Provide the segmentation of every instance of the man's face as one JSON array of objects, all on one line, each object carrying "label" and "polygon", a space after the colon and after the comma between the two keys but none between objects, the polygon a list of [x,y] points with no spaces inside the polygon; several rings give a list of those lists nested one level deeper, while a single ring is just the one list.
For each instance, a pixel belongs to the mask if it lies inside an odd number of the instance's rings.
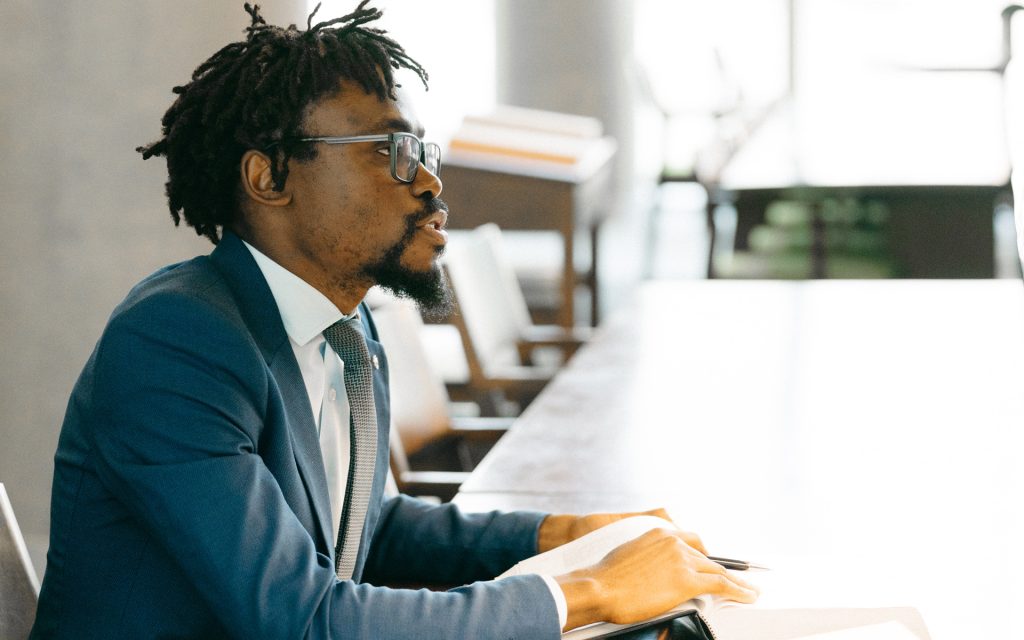
[{"label": "man's face", "polygon": [[[336,291],[356,290],[377,284],[417,301],[425,310],[444,314],[450,307],[450,295],[437,261],[448,239],[444,229],[448,209],[438,197],[442,187],[440,180],[421,165],[413,183],[398,182],[390,173],[389,143],[385,141],[342,144],[317,143],[317,158],[302,162],[292,161],[287,181],[294,198],[289,227],[292,243],[303,262],[313,266],[326,286]],[[305,136],[350,136],[410,132],[422,137],[423,131],[410,105],[400,94],[398,100],[380,99],[349,83],[339,94],[321,100],[309,108],[303,130]]]}]

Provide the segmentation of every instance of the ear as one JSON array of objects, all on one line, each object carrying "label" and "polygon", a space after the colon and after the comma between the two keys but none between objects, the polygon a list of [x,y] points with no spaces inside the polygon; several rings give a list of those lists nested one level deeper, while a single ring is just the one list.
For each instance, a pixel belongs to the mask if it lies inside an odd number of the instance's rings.
[{"label": "ear", "polygon": [[287,186],[281,191],[275,191],[271,169],[271,160],[265,153],[251,149],[243,154],[241,161],[241,180],[243,188],[248,197],[262,205],[276,207],[285,206],[291,203],[292,195]]}]

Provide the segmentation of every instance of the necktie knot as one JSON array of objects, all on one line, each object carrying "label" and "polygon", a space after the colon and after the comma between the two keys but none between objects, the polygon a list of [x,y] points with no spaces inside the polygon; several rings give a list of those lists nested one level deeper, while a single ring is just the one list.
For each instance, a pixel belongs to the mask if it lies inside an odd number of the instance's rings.
[{"label": "necktie knot", "polygon": [[357,367],[369,361],[369,354],[360,319],[355,317],[340,320],[325,329],[323,333],[327,342],[341,358],[347,369],[351,364]]}]

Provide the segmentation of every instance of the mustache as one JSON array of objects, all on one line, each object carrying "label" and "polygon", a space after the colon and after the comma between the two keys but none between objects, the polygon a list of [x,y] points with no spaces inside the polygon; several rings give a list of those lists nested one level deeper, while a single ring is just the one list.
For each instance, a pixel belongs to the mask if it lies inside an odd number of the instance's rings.
[{"label": "mustache", "polygon": [[414,227],[420,222],[429,218],[435,214],[441,211],[447,214],[449,210],[448,206],[442,199],[436,197],[424,198],[424,205],[416,212],[409,215],[406,221],[410,227]]}]

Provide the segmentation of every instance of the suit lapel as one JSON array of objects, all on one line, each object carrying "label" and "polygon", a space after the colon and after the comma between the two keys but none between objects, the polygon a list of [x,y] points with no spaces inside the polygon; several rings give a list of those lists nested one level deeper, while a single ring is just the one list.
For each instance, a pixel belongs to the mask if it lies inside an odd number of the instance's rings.
[{"label": "suit lapel", "polygon": [[329,555],[332,551],[332,540],[329,496],[316,425],[305,387],[273,296],[263,276],[251,254],[238,237],[226,231],[223,238],[211,255],[211,259],[222,274],[233,292],[240,312],[261,351],[281,394],[295,453],[295,460],[308,498],[313,507],[315,526],[320,537],[318,547]]}]

